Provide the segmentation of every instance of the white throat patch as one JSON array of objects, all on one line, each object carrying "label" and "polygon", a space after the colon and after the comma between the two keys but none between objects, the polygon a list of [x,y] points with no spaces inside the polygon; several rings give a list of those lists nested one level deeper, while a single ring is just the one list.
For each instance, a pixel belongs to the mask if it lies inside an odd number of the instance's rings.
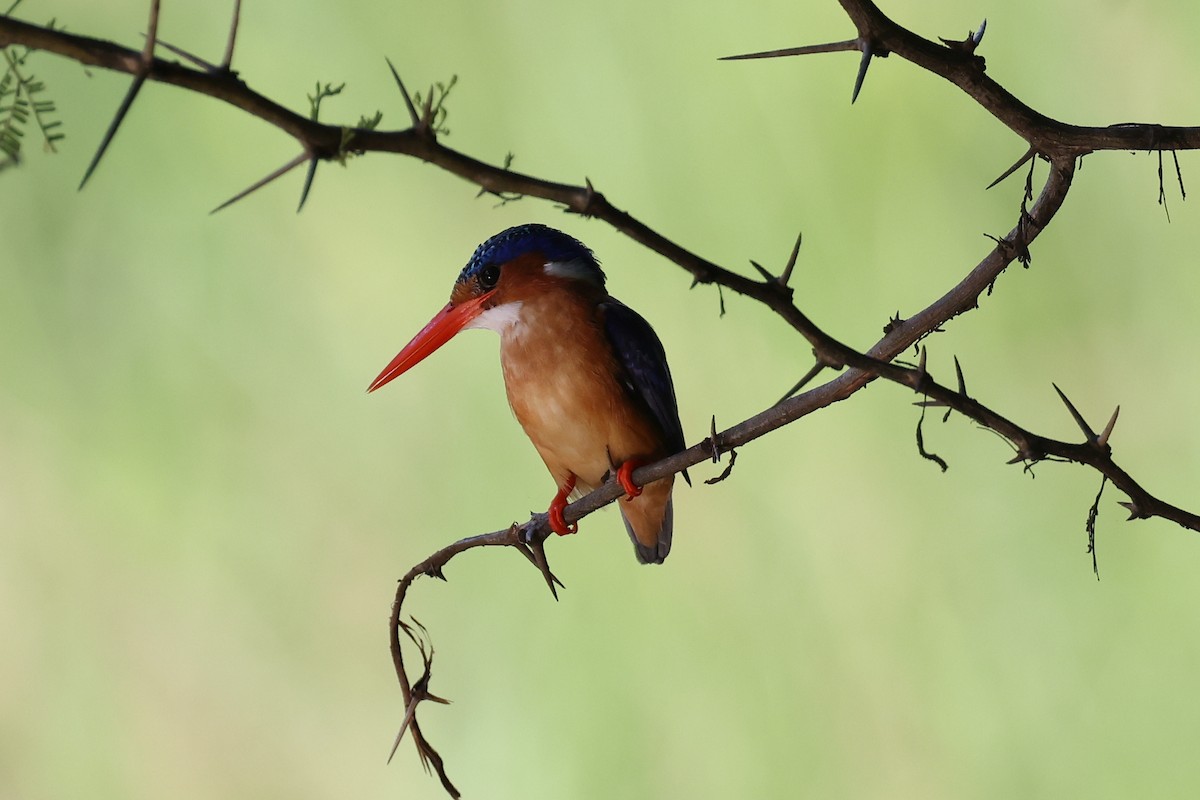
[{"label": "white throat patch", "polygon": [[485,310],[467,324],[463,329],[488,329],[503,335],[510,332],[516,332],[513,327],[520,324],[520,312],[523,304],[519,301],[514,301]]}]

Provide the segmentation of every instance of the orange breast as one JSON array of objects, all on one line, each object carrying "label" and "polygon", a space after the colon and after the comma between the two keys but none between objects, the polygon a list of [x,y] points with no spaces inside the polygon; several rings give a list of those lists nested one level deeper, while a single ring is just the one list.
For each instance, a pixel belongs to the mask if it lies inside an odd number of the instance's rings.
[{"label": "orange breast", "polygon": [[643,408],[629,398],[618,379],[618,367],[592,300],[564,292],[548,292],[524,301],[518,322],[503,331],[501,339],[501,361],[509,402],[516,417],[560,486],[571,473],[577,476],[581,492],[598,486],[609,469],[633,458],[649,461],[662,456],[660,433]]}]

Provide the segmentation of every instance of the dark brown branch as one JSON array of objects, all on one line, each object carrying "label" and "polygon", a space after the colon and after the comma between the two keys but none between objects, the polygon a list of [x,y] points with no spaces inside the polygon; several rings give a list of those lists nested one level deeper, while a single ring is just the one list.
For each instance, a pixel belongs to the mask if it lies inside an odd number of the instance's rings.
[{"label": "dark brown branch", "polygon": [[[1150,495],[1112,459],[1108,440],[1116,415],[1099,438],[1088,430],[1083,443],[1075,444],[1036,435],[966,395],[961,379],[957,390],[936,383],[922,365],[917,370],[892,363],[895,357],[952,318],[976,306],[978,298],[1014,260],[1028,261],[1030,246],[1061,206],[1071,185],[1077,157],[1096,150],[1175,150],[1200,148],[1200,128],[1135,124],[1089,127],[1062,123],[1031,109],[985,74],[984,60],[975,53],[977,37],[942,45],[920,37],[891,22],[870,0],[840,0],[859,33],[855,40],[759,56],[856,50],[862,52],[858,85],[872,57],[894,54],[952,82],[1031,144],[1028,152],[1005,176],[1040,154],[1050,162],[1050,175],[1031,209],[1023,204],[1016,226],[955,287],[913,317],[893,321],[882,339],[863,353],[826,334],[794,305],[785,277],[795,264],[795,253],[778,280],[765,273],[761,282],[719,266],[676,244],[612,204],[588,182],[580,186],[552,182],[479,161],[440,143],[431,120],[432,92],[422,118],[396,77],[414,126],[396,131],[347,129],[306,118],[256,93],[228,69],[237,25],[235,16],[222,69],[197,69],[152,57],[153,35],[141,54],[115,44],[38,27],[0,16],[0,46],[16,43],[66,56],[84,64],[131,73],[139,80],[156,80],[217,98],[265,121],[296,138],[312,161],[341,157],[345,150],[398,153],[425,160],[498,196],[529,195],[559,203],[569,211],[598,218],[688,271],[699,282],[729,288],[759,301],[781,316],[812,345],[819,366],[849,366],[845,373],[819,387],[786,400],[682,453],[636,470],[634,480],[643,484],[729,451],[855,393],[877,377],[908,386],[935,404],[950,408],[1001,434],[1016,447],[1017,461],[1032,463],[1051,457],[1091,466],[1127,495],[1131,518],[1159,516],[1200,531],[1200,518]],[[405,699],[406,722],[424,760],[435,767],[448,792],[457,797],[439,756],[423,737],[415,714],[420,701],[441,699],[427,693],[433,651],[421,649],[426,673],[414,684],[406,676],[400,644],[403,605],[409,587],[419,574],[442,578],[445,565],[459,553],[481,546],[513,546],[537,567],[553,592],[557,583],[545,559],[544,543],[549,531],[543,515],[534,515],[527,524],[457,541],[412,569],[399,584],[391,621],[393,656]],[[611,482],[566,508],[565,517],[572,522],[615,500],[623,491]],[[1032,183],[1027,179],[1027,200],[1032,200]]]}]

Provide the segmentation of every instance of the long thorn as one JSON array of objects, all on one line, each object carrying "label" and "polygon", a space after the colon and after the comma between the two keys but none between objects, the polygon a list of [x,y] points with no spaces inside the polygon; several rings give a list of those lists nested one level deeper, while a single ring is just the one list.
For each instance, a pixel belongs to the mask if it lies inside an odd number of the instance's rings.
[{"label": "long thorn", "polygon": [[220,69],[226,72],[230,71],[240,19],[241,0],[235,0],[231,25]]},{"label": "long thorn", "polygon": [[1018,170],[1023,165],[1036,155],[1036,148],[1031,146],[1020,159],[1019,159],[1003,173],[986,187],[985,190],[990,189],[999,184]]},{"label": "long thorn", "polygon": [[420,127],[421,122],[410,95],[407,90],[398,72],[390,60],[384,57],[392,73],[404,101],[414,127]]},{"label": "long thorn", "polygon": [[541,573],[555,600],[559,599],[557,593],[556,584],[562,587],[562,584],[550,570],[545,553],[544,544],[544,540],[530,542],[528,545],[536,557],[535,564]]},{"label": "long thorn", "polygon": [[154,51],[157,40],[157,30],[159,18],[160,6],[160,0],[151,0],[150,16],[147,28],[146,41],[143,49],[142,58],[141,71],[148,72],[154,56]]},{"label": "long thorn", "polygon": [[311,157],[306,150],[282,166],[214,208],[209,214],[214,214],[226,208],[287,173],[304,162]]},{"label": "long thorn", "polygon": [[1089,442],[1097,442],[1097,436],[1084,419],[1080,413],[1057,385],[1052,383],[1052,385],[1068,409],[1073,418],[1084,434]]},{"label": "long thorn", "polygon": [[723,57],[719,59],[725,61],[772,58],[855,50],[859,49],[858,39],[838,42],[781,49]]},{"label": "long thorn", "polygon": [[819,359],[814,365],[776,404],[777,405],[787,400],[793,396],[798,392],[820,373],[827,365]]},{"label": "long thorn", "polygon": [[[206,60],[181,48],[160,39],[158,45],[190,62],[197,67],[206,71],[211,72],[217,71],[217,66]],[[146,35],[142,34],[143,38]]]},{"label": "long thorn", "polygon": [[388,756],[387,763],[390,764],[415,714],[416,709],[419,699],[414,693],[411,699],[400,727]]},{"label": "long thorn", "polygon": [[98,149],[87,168],[77,189],[82,190],[94,172],[114,137],[116,133],[146,80],[148,74],[140,72],[134,76],[131,84],[104,136]]},{"label": "long thorn", "polygon": [[94,172],[150,73],[154,58],[154,52],[157,41],[157,31],[160,8],[160,0],[151,0],[151,6],[145,41],[138,69],[134,76],[130,87],[122,101],[96,153],[86,170],[78,188],[82,190]]},{"label": "long thorn", "polygon": [[961,396],[968,397],[967,393],[964,376],[957,356],[954,357],[955,368],[958,385],[958,391]]}]

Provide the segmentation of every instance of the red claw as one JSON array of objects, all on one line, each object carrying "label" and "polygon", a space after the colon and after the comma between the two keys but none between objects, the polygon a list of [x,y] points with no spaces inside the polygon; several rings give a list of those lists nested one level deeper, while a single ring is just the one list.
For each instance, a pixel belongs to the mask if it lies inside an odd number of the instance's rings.
[{"label": "red claw", "polygon": [[637,486],[633,481],[632,476],[632,472],[644,464],[639,460],[631,459],[626,461],[618,468],[616,476],[617,480],[626,492],[626,500],[632,500],[642,494],[642,487]]},{"label": "red claw", "polygon": [[578,523],[573,523],[568,524],[565,520],[563,512],[567,504],[567,498],[574,489],[576,481],[576,476],[571,474],[564,485],[560,487],[548,509],[549,523],[552,531],[559,535],[575,534],[578,530]]}]

